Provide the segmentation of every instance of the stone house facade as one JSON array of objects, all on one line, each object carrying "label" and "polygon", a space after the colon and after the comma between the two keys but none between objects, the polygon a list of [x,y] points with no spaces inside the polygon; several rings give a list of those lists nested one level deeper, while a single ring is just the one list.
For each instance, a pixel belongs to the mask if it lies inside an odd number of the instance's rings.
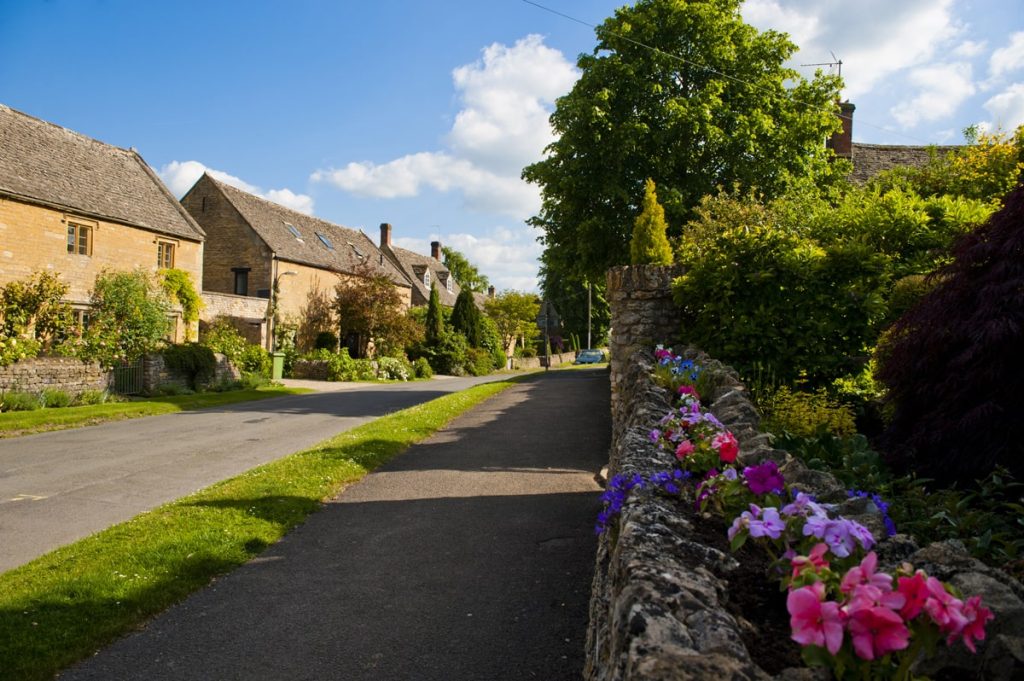
[{"label": "stone house facade", "polygon": [[[189,273],[197,289],[201,289],[205,233],[177,201],[136,150],[115,147],[0,105],[0,285],[27,278],[39,270],[57,273],[69,289],[66,299],[80,318],[88,311],[91,290],[97,275],[104,270],[130,271],[136,269],[152,272],[170,266]],[[179,309],[174,311],[173,341],[184,340],[185,330]]]},{"label": "stone house facade", "polygon": [[[362,271],[384,274],[393,282],[405,306],[409,306],[412,292],[410,282],[364,233],[297,212],[220,182],[205,173],[180,201],[209,236],[203,266],[204,295],[229,296],[263,299],[264,319],[272,325],[272,302],[276,304],[278,319],[285,320],[299,318],[311,295],[317,292],[331,296],[340,278],[356,276]],[[266,347],[272,347],[273,328],[262,334]],[[259,320],[242,320],[251,325]]]}]

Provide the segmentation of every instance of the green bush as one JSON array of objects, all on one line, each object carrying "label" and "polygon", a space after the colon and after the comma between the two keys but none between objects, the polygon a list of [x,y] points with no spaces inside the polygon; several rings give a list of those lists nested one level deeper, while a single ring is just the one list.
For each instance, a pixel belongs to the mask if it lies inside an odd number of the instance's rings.
[{"label": "green bush", "polygon": [[155,388],[150,394],[154,396],[173,396],[190,395],[195,393],[195,390],[178,383],[165,383],[157,386]]},{"label": "green bush", "polygon": [[97,360],[105,367],[111,367],[122,361],[136,359],[145,353],[160,347],[172,327],[168,317],[170,306],[164,292],[151,275],[141,270],[130,272],[103,271],[96,278],[90,300],[92,306],[90,322],[83,338],[82,359]]},{"label": "green bush", "polygon": [[200,385],[211,380],[215,376],[216,360],[213,352],[208,346],[197,343],[187,343],[167,347],[162,352],[167,368],[185,378],[190,388],[194,390]]},{"label": "green bush", "polygon": [[60,408],[67,407],[73,402],[71,397],[66,391],[50,388],[43,390],[40,396],[40,400],[45,408]]},{"label": "green bush", "polygon": [[338,348],[338,337],[335,333],[328,331],[324,331],[317,334],[314,343],[314,349],[325,349],[333,351]]},{"label": "green bush", "polygon": [[41,343],[33,339],[18,337],[19,338],[12,337],[8,338],[0,338],[0,367],[9,365],[20,360],[33,358],[37,356],[41,348]]},{"label": "green bush", "polygon": [[494,359],[490,352],[482,348],[468,348],[467,353],[466,369],[472,376],[482,376],[490,374],[495,369],[494,364]]},{"label": "green bush", "polygon": [[409,381],[414,375],[414,370],[412,364],[404,358],[382,357],[377,360],[378,368],[376,377],[380,380],[396,380]]},{"label": "green bush", "polygon": [[773,433],[789,433],[798,437],[813,437],[822,432],[831,434],[841,438],[852,436],[856,431],[853,409],[847,405],[839,403],[833,399],[822,389],[812,393],[791,390],[787,387],[781,387],[761,398],[760,405],[764,419],[763,425],[766,430]]},{"label": "green bush", "polygon": [[270,380],[266,375],[258,373],[242,372],[238,383],[241,390],[253,390],[270,384]]},{"label": "green bush", "polygon": [[270,353],[261,346],[253,344],[246,344],[240,355],[233,363],[236,363],[240,371],[254,374],[258,374],[269,377],[272,366],[272,359]]},{"label": "green bush", "polygon": [[439,337],[436,344],[430,349],[431,353],[426,356],[434,372],[445,375],[461,376],[465,374],[468,356],[469,346],[464,336],[460,333],[445,329]]},{"label": "green bush", "polygon": [[413,363],[414,374],[416,378],[431,378],[433,375],[433,371],[429,363],[425,357],[418,357]]},{"label": "green bush", "polygon": [[0,411],[33,411],[41,408],[44,406],[39,396],[31,393],[16,391],[10,391],[12,392],[0,393]]},{"label": "green bush", "polygon": [[218,319],[201,333],[200,342],[208,347],[214,352],[225,355],[233,364],[238,364],[240,358],[248,344],[246,340],[231,323],[223,319]]}]

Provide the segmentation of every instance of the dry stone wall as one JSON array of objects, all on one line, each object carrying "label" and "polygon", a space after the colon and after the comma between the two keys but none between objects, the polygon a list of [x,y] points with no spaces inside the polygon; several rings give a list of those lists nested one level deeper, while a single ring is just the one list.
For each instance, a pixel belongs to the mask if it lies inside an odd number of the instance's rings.
[{"label": "dry stone wall", "polygon": [[[748,625],[731,614],[725,605],[729,597],[729,576],[738,565],[732,556],[700,542],[693,525],[700,517],[683,511],[678,500],[649,489],[636,491],[627,501],[614,531],[603,534],[599,541],[590,610],[585,678],[591,681],[705,679],[794,680],[823,678],[816,670],[790,668],[773,677],[755,664],[741,638]],[[609,276],[612,319],[613,432],[608,475],[639,473],[646,476],[672,467],[670,454],[658,449],[648,438],[649,429],[670,409],[670,395],[652,382],[654,341],[672,341],[678,334],[665,304],[673,271],[646,271],[643,265],[623,275]],[[971,558],[952,541],[920,548],[911,537],[897,535],[878,544],[881,565],[890,570],[903,560],[972,594],[979,594],[996,615],[978,655],[970,655],[962,645],[944,649],[916,671],[937,678],[1006,680],[1024,678],[1024,587],[1010,577]],[[786,452],[774,449],[759,427],[759,417],[735,371],[690,348],[684,355],[700,364],[716,388],[703,397],[706,405],[736,436],[740,444],[739,464],[751,465],[770,459],[776,461],[789,483],[816,494],[821,501],[838,504],[838,512],[869,527],[878,537],[885,537],[879,512],[868,499],[848,499],[844,488],[830,475],[809,469]],[[613,287],[620,282],[628,289],[621,292]]]},{"label": "dry stone wall", "polygon": [[18,361],[5,367],[0,367],[0,392],[17,391],[39,394],[46,389],[62,390],[73,396],[88,390],[106,390],[110,382],[110,374],[102,369],[97,363],[86,363],[75,358],[55,357],[42,357]]},{"label": "dry stone wall", "polygon": [[[154,394],[166,387],[189,388],[187,378],[169,369],[162,355],[158,353],[153,353],[145,356],[143,360],[143,382],[142,389],[145,394]],[[222,353],[214,353],[216,361],[214,376],[205,384],[197,387],[201,388],[241,379],[241,372]]]}]

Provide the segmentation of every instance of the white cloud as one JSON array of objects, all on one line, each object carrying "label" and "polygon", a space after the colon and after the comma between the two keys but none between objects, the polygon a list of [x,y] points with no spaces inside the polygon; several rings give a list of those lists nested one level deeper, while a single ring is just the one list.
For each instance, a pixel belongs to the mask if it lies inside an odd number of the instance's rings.
[{"label": "white cloud", "polygon": [[974,94],[977,89],[973,81],[971,64],[964,62],[957,62],[948,64],[936,64],[915,69],[908,76],[909,83],[918,90],[916,95],[900,102],[891,108],[890,112],[901,125],[908,128],[913,127],[922,121],[930,121],[941,120],[953,114],[958,106]]},{"label": "white cloud", "polygon": [[985,102],[984,107],[995,119],[985,123],[984,128],[988,130],[1000,129],[1011,132],[1019,125],[1024,125],[1024,82],[1010,84],[1003,92],[994,96]]},{"label": "white cloud", "polygon": [[223,171],[212,169],[197,161],[191,160],[183,162],[172,161],[156,171],[172,193],[179,198],[185,194],[205,172],[212,176],[216,180],[305,214],[313,215],[314,199],[306,194],[297,194],[286,188],[262,192],[259,188]]},{"label": "white cloud", "polygon": [[380,164],[368,161],[351,162],[342,167],[316,171],[310,176],[313,182],[327,182],[353,195],[388,199],[417,196],[425,187],[441,192],[461,191],[467,208],[523,219],[535,213],[540,207],[539,189],[520,180],[521,169],[526,165],[543,158],[543,148],[553,140],[548,120],[555,98],[569,90],[579,74],[560,52],[544,45],[541,36],[531,35],[518,41],[511,47],[495,43],[484,49],[480,61],[453,69],[452,77],[462,105],[446,138],[448,149],[439,151],[420,151]]},{"label": "white cloud", "polygon": [[987,47],[987,41],[978,41],[966,40],[956,47],[952,52],[953,56],[964,58],[972,58],[977,56],[984,52]]},{"label": "white cloud", "polygon": [[[509,289],[536,291],[539,285],[536,262],[544,248],[537,242],[538,231],[523,224],[520,228],[497,227],[484,234],[453,233],[432,235],[431,239],[437,238],[446,246],[451,247],[463,254],[482,274],[486,275],[498,291]],[[420,253],[429,253],[429,240],[409,238],[398,238],[394,240],[398,246]]]},{"label": "white cloud", "polygon": [[789,33],[801,49],[792,64],[830,62],[832,53],[843,60],[844,97],[854,100],[894,74],[926,63],[943,49],[949,49],[951,43],[963,30],[952,14],[953,0],[861,0],[855,3],[825,2],[818,0],[786,0],[784,8],[780,0],[746,0],[742,10],[745,20],[762,29],[771,28]]},{"label": "white cloud", "polygon": [[1024,68],[1024,30],[1011,35],[1009,44],[994,51],[990,58],[989,63],[990,77],[996,78]]}]

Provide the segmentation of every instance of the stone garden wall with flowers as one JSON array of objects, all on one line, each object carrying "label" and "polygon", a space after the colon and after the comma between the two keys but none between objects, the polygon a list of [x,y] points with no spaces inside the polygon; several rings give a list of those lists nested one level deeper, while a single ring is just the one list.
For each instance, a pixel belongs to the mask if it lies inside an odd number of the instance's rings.
[{"label": "stone garden wall with flowers", "polygon": [[[728,546],[712,546],[702,525],[711,523],[711,514],[696,511],[692,499],[678,492],[685,482],[676,455],[651,433],[669,412],[678,412],[674,395],[653,380],[656,363],[650,341],[670,341],[680,330],[668,323],[670,271],[665,268],[621,268],[608,277],[612,316],[613,437],[608,474],[611,481],[599,527],[600,535],[590,612],[585,678],[595,681],[619,679],[828,679],[821,669],[794,667],[769,672],[759,666],[745,642],[757,633],[765,612],[736,613],[733,581],[741,565]],[[880,539],[873,547],[879,575],[869,559],[847,574],[879,577],[905,563],[959,589],[966,597],[957,608],[971,611],[970,637],[960,630],[949,648],[939,643],[936,655],[918,661],[912,673],[939,679],[1024,679],[1024,587],[1001,572],[976,561],[952,542],[919,547],[911,537],[893,533],[876,499],[852,496],[830,475],[809,469],[789,454],[772,448],[768,436],[759,431],[759,417],[734,371],[692,349],[681,354],[702,368],[704,391],[699,405],[734,436],[738,447],[734,465],[740,469],[774,462],[789,488],[812,494],[817,503],[831,505],[833,516]],[[815,593],[796,579],[814,580],[819,567],[813,551],[795,571],[788,604],[803,614],[797,597]],[[755,534],[751,526],[767,526],[769,517],[747,515],[736,520],[730,534]],[[985,622],[988,608],[995,618]],[[973,640],[983,630],[984,641]]]}]

